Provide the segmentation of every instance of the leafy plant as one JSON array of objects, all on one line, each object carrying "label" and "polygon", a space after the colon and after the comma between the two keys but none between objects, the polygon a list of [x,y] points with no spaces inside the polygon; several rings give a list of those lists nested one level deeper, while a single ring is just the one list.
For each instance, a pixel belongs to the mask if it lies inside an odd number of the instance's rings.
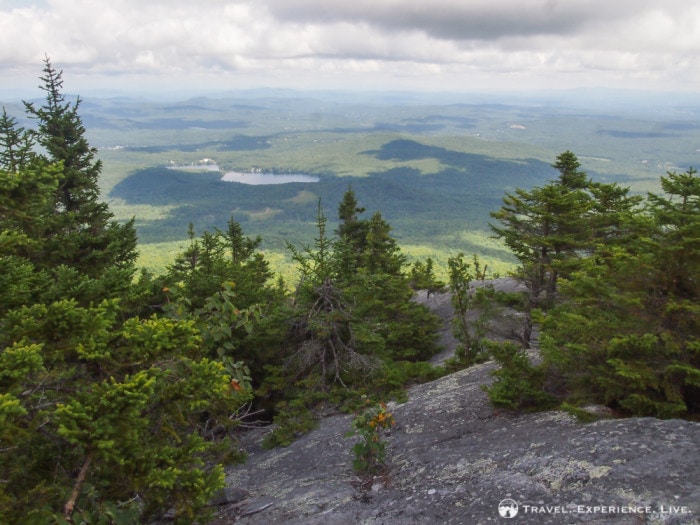
[{"label": "leafy plant", "polygon": [[351,424],[352,430],[347,433],[346,437],[358,436],[359,440],[353,445],[352,450],[354,454],[353,466],[356,471],[365,474],[375,474],[384,466],[386,453],[386,442],[382,439],[383,435],[395,425],[394,417],[387,409],[386,403],[376,403],[366,400],[365,405],[355,416]]},{"label": "leafy plant", "polygon": [[[491,305],[495,302],[488,288],[472,289],[471,284],[475,279],[483,280],[485,277],[486,265],[482,268],[479,258],[475,253],[473,257],[473,271],[471,264],[466,261],[463,252],[456,256],[448,259],[449,281],[449,288],[452,293],[452,302],[455,312],[453,323],[453,332],[459,343],[456,353],[457,360],[468,366],[474,364],[484,357],[485,344],[486,324],[491,314]],[[481,313],[472,321],[468,320],[469,311],[478,306]]]}]

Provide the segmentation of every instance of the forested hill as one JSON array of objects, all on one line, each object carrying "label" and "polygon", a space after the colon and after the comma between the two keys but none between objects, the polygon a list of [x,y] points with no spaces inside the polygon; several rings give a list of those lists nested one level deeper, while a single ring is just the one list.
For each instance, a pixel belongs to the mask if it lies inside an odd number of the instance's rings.
[{"label": "forested hill", "polygon": [[[160,271],[182,246],[190,221],[198,232],[224,226],[232,215],[250,234],[263,236],[262,249],[286,258],[285,241],[300,242],[313,234],[316,204],[319,197],[331,224],[336,225],[335,208],[350,185],[368,211],[381,211],[411,258],[432,255],[443,264],[461,250],[481,254],[504,272],[514,261],[489,235],[489,213],[499,206],[502,192],[541,185],[557,175],[549,164],[562,150],[575,150],[586,172],[596,181],[619,181],[637,191],[658,191],[658,178],[670,169],[682,170],[700,164],[700,130],[693,115],[698,111],[687,98],[641,99],[612,93],[607,104],[605,94],[596,93],[588,103],[578,94],[500,97],[469,94],[420,95],[407,93],[380,94],[267,92],[260,91],[178,101],[157,101],[123,98],[85,100],[81,106],[87,135],[105,166],[99,184],[117,219],[137,218],[136,229],[142,246],[140,264]],[[312,175],[320,178],[319,183],[295,183],[274,187],[216,183],[214,172],[193,172],[191,168],[206,159],[216,162],[221,171]],[[165,177],[155,177],[158,168],[183,166],[186,171]]]},{"label": "forested hill", "polygon": [[429,243],[430,239],[440,239],[443,245],[457,246],[459,234],[468,224],[479,230],[485,230],[489,210],[497,208],[504,188],[514,185],[529,187],[542,180],[544,174],[553,172],[548,164],[532,159],[518,163],[472,154],[452,152],[425,146],[410,140],[396,140],[383,146],[381,150],[365,153],[386,160],[404,161],[433,158],[445,166],[440,172],[427,175],[412,167],[394,167],[382,172],[369,173],[367,177],[350,178],[324,174],[317,183],[296,183],[261,185],[256,186],[222,181],[220,173],[195,173],[164,168],[150,168],[138,171],[116,184],[109,195],[132,205],[173,206],[173,210],[164,219],[136,222],[140,241],[145,243],[181,239],[189,220],[203,229],[225,224],[232,214],[245,227],[263,235],[268,248],[283,248],[285,240],[302,238],[295,228],[307,235],[315,219],[317,198],[321,198],[325,209],[336,210],[344,192],[351,186],[368,210],[379,210],[392,224],[398,238],[411,242]]}]

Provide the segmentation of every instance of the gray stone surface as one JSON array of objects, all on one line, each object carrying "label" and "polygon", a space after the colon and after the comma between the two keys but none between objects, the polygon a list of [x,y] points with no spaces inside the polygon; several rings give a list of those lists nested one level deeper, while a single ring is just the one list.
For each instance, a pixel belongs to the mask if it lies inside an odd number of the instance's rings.
[{"label": "gray stone surface", "polygon": [[[642,523],[693,524],[700,515],[700,423],[678,420],[663,421],[649,418],[609,419],[583,425],[562,411],[519,415],[493,410],[480,386],[489,380],[490,362],[411,389],[408,403],[389,406],[398,424],[387,437],[389,473],[364,482],[351,469],[353,439],[343,437],[349,428],[350,416],[340,415],[325,418],[317,429],[286,448],[263,450],[258,445],[263,432],[248,436],[244,444],[251,454],[246,465],[232,469],[227,477],[230,487],[243,487],[250,493],[247,501],[219,508],[220,523],[357,524],[474,524],[504,522],[497,510],[499,501],[509,497],[521,505],[517,523]],[[633,514],[571,513],[579,507],[611,506],[640,511]],[[570,514],[525,513],[524,504],[535,507],[554,506]],[[693,514],[658,513],[673,506]]]},{"label": "gray stone surface", "polygon": [[[492,408],[481,386],[489,383],[494,364],[489,362],[410,389],[407,403],[389,405],[398,423],[386,438],[388,470],[385,475],[368,479],[359,478],[351,469],[353,438],[343,437],[350,427],[350,416],[337,414],[324,418],[317,429],[285,448],[263,450],[259,444],[267,430],[261,428],[244,436],[242,445],[249,453],[248,463],[231,469],[227,477],[229,487],[245,489],[248,498],[219,507],[215,523],[324,525],[365,524],[463,524],[516,523],[539,524],[653,524],[684,525],[697,524],[700,513],[700,423],[681,420],[659,420],[650,418],[604,419],[584,425],[562,411],[520,415]],[[518,504],[518,515],[512,520],[499,517],[498,504],[507,497]]]}]

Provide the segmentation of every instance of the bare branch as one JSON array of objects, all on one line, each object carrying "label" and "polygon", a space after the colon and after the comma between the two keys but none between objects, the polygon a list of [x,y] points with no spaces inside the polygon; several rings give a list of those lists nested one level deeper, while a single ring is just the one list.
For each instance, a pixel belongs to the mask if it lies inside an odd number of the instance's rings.
[{"label": "bare branch", "polygon": [[75,505],[75,503],[79,495],[89,467],[92,459],[92,454],[88,454],[75,482],[73,490],[69,499],[64,506],[64,515],[67,520],[70,521]]}]

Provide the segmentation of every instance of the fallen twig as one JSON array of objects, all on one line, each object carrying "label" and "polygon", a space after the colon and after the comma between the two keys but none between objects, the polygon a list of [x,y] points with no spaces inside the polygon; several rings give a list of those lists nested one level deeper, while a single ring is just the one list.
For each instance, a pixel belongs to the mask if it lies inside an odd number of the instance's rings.
[{"label": "fallen twig", "polygon": [[274,504],[271,502],[259,508],[250,510],[243,513],[239,516],[243,517],[258,513],[272,506]]}]

